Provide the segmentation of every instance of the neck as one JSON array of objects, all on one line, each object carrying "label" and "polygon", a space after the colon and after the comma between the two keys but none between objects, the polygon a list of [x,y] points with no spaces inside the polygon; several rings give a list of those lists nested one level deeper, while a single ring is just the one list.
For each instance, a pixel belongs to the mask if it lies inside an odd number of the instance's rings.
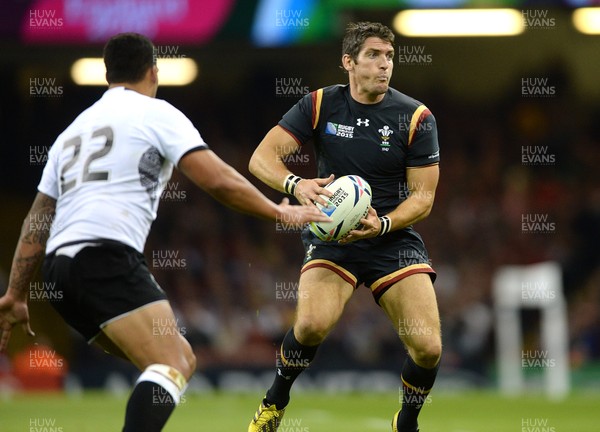
[{"label": "neck", "polygon": [[132,90],[149,97],[154,97],[149,87],[144,85],[141,81],[140,83],[113,83],[109,84],[108,88],[110,89],[118,87],[124,87],[127,89]]},{"label": "neck", "polygon": [[364,89],[359,87],[356,83],[350,81],[350,93],[352,98],[357,102],[364,104],[374,104],[378,103],[382,101],[386,93],[372,93],[368,92]]}]

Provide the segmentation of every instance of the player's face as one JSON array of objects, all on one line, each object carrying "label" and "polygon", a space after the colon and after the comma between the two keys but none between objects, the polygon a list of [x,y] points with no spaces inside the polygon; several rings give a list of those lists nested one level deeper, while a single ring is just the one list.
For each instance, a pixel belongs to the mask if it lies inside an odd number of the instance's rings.
[{"label": "player's face", "polygon": [[393,69],[394,50],[392,45],[388,42],[376,37],[371,37],[366,39],[357,57],[356,61],[350,59],[347,69],[358,88],[359,93],[371,96],[371,97],[384,94],[388,89]]}]

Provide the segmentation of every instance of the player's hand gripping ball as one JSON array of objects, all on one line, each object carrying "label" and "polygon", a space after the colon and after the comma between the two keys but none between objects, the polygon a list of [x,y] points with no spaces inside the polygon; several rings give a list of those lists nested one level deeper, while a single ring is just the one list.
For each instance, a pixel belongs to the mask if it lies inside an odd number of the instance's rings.
[{"label": "player's hand gripping ball", "polygon": [[323,241],[338,241],[346,235],[352,230],[357,228],[361,225],[360,220],[365,217],[371,204],[372,196],[370,185],[362,177],[355,175],[349,175],[338,178],[324,187],[333,193],[331,199],[321,195],[324,200],[328,201],[328,206],[323,206],[317,202],[316,205],[320,210],[333,220],[330,222],[312,222],[309,226],[310,231]]}]

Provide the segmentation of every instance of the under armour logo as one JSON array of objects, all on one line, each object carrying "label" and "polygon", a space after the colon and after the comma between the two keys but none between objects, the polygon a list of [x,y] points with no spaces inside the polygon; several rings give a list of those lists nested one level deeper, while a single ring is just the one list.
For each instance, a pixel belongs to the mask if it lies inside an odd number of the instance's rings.
[{"label": "under armour logo", "polygon": [[361,120],[363,119],[359,118],[357,120],[357,126],[364,126],[368,127],[369,125],[369,119]]}]

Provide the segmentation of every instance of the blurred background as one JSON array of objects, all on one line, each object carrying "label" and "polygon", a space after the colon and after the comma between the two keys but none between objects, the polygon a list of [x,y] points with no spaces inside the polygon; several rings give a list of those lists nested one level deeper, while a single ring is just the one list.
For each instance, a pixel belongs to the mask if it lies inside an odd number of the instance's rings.
[{"label": "blurred background", "polygon": [[[145,0],[4,0],[0,20],[0,204],[0,293],[6,288],[13,253],[23,219],[33,199],[49,147],[68,124],[104,93],[104,85],[77,85],[71,67],[79,58],[100,57],[104,41],[116,32],[135,31],[148,35],[156,43],[159,69],[163,60],[192,59],[196,76],[186,85],[162,86],[157,94],[186,113],[215,152],[254,182],[264,193],[278,202],[282,197],[249,175],[246,163],[264,135],[296,101],[309,91],[348,80],[339,68],[343,30],[349,21],[367,20],[384,22],[396,32],[393,87],[425,103],[437,119],[441,156],[441,178],[432,215],[415,227],[425,241],[438,278],[435,284],[442,318],[444,353],[439,385],[451,388],[497,388],[498,372],[493,286],[494,274],[504,266],[554,262],[560,266],[562,291],[566,300],[569,374],[573,387],[600,389],[600,108],[600,36],[581,33],[572,22],[576,8],[595,5],[593,0],[544,1],[372,0],[368,2],[349,0]],[[232,213],[175,172],[165,192],[145,253],[151,271],[170,297],[181,333],[191,342],[198,357],[199,372],[191,387],[263,390],[272,377],[276,349],[293,320],[296,289],[303,252],[297,231]],[[0,356],[0,389],[69,388],[126,387],[136,375],[134,368],[91,347],[67,327],[43,299],[43,282],[33,283],[30,310],[36,345],[15,330],[8,354]],[[405,353],[392,325],[372,300],[368,289],[360,288],[299,386],[330,386],[345,389],[398,388],[399,372]],[[397,12],[427,7],[461,10],[468,8],[510,8],[518,14],[517,30],[506,36],[409,36],[398,23]],[[522,337],[521,357],[541,360],[518,365],[534,384],[551,368],[553,359],[540,336],[541,311],[524,306],[518,313]],[[297,175],[315,176],[314,155],[310,145],[288,162]]]}]

